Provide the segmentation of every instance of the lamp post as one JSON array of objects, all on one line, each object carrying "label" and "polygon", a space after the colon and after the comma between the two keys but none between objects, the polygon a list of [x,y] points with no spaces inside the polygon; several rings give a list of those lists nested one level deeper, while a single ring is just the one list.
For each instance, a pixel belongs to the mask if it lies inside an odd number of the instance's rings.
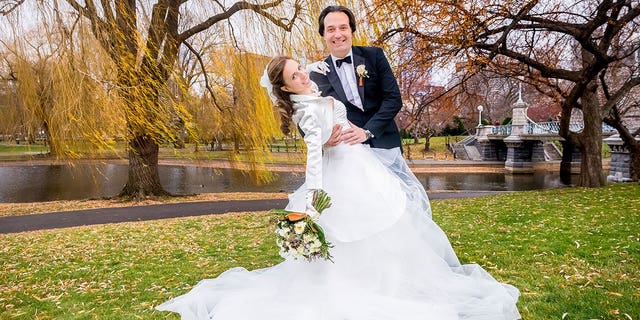
[{"label": "lamp post", "polygon": [[482,105],[478,105],[477,108],[477,109],[479,112],[479,118],[478,127],[481,127],[482,125],[482,113],[483,109],[484,109]]}]

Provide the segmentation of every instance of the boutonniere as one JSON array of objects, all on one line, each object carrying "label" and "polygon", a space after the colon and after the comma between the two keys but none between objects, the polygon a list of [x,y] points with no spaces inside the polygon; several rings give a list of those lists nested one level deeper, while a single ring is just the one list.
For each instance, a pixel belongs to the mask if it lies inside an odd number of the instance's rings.
[{"label": "boutonniere", "polygon": [[356,67],[356,74],[357,74],[359,78],[358,85],[362,87],[363,85],[363,78],[365,77],[369,78],[368,73],[364,64],[361,64]]}]

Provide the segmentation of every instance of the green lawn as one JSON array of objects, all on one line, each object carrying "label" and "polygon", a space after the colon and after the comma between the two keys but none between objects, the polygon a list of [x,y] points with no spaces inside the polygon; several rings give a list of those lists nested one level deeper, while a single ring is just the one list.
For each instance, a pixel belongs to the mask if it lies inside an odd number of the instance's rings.
[{"label": "green lawn", "polygon": [[[249,213],[84,227],[4,235],[0,235],[0,319],[177,319],[177,315],[155,311],[153,307],[170,298],[186,292],[201,279],[212,277],[233,266],[242,266],[253,269],[269,266],[281,261],[275,248],[271,218],[266,212]],[[435,200],[432,204],[435,219],[448,235],[461,261],[479,263],[498,279],[516,285],[522,292],[518,305],[524,319],[592,319],[640,319],[640,186],[635,183],[610,185],[599,189],[568,188],[543,191],[520,192],[466,199]]]},{"label": "green lawn", "polygon": [[32,145],[24,144],[19,145],[17,144],[10,144],[12,145],[4,144],[0,144],[0,153],[12,153],[35,152],[43,152],[45,153],[49,151],[48,146],[36,144],[30,144]]}]

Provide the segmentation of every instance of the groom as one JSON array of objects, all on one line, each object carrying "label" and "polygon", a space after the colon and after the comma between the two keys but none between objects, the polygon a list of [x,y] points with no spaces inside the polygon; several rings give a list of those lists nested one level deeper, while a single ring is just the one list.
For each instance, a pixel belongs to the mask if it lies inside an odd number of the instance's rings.
[{"label": "groom", "polygon": [[401,157],[401,139],[394,118],[403,105],[398,85],[383,51],[379,48],[371,47],[352,46],[352,36],[356,29],[354,15],[349,9],[343,6],[328,6],[321,13],[319,17],[319,33],[323,38],[331,54],[325,61],[328,65],[328,72],[321,73],[315,72],[310,73],[310,77],[318,86],[323,96],[332,96],[346,105],[348,119],[354,126],[345,130],[341,130],[340,126],[335,126],[327,145],[332,146],[336,145],[341,141],[349,144],[366,143],[379,152],[389,154],[393,158]]}]

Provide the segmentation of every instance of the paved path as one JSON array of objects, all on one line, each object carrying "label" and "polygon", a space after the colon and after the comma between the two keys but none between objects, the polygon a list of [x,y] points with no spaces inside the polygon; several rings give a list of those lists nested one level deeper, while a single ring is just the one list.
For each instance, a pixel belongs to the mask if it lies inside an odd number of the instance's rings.
[{"label": "paved path", "polygon": [[[189,202],[168,204],[92,209],[16,216],[0,217],[0,234],[14,233],[38,230],[62,228],[89,225],[141,221],[215,214],[220,214],[232,212],[261,211],[277,208],[284,208],[289,199],[272,199],[270,200],[246,200]],[[457,191],[450,192],[445,191],[429,193],[430,199],[457,198],[479,196],[500,193],[489,191]]]}]

